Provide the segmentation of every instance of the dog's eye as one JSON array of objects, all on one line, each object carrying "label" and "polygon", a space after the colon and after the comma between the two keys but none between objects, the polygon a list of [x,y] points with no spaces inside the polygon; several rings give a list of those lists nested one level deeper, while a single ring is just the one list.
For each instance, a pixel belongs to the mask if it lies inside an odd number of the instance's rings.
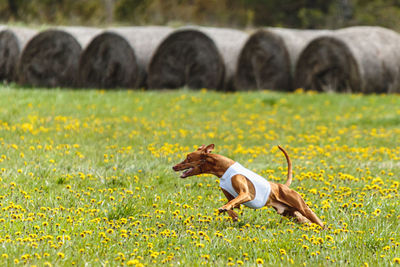
[{"label": "dog's eye", "polygon": [[187,156],[187,160],[191,160],[191,157],[189,156]]}]

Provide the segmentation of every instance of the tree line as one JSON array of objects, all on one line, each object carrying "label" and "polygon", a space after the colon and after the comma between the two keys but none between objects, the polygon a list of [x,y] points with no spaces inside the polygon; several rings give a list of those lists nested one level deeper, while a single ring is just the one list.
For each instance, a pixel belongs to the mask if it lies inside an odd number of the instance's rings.
[{"label": "tree line", "polygon": [[98,26],[103,25],[140,25],[151,24],[164,25],[180,25],[189,23],[210,26],[249,27],[274,26],[297,28],[337,28],[355,25],[377,25],[400,30],[400,0],[0,0],[0,23],[53,24]]}]

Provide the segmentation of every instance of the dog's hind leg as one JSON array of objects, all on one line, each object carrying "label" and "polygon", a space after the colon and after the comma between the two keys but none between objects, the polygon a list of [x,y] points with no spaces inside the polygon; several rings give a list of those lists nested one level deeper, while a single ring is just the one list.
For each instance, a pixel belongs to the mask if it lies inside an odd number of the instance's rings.
[{"label": "dog's hind leg", "polygon": [[297,220],[300,223],[311,223],[310,220],[303,216],[300,212],[296,211],[295,212],[294,210],[293,215]]},{"label": "dog's hind leg", "polygon": [[322,227],[324,227],[323,223],[317,216],[308,206],[299,194],[295,191],[291,189],[284,185],[280,185],[279,188],[279,195],[277,198],[277,200],[284,203],[300,213],[305,217],[312,222],[317,224]]},{"label": "dog's hind leg", "polygon": [[[317,216],[309,207],[297,192],[293,191],[294,192],[296,193],[297,197],[296,197],[291,200],[293,204],[295,204],[293,208],[295,208],[297,211],[299,213],[310,221],[317,224],[322,227],[324,227],[323,223]],[[298,216],[295,217],[299,218]]]}]

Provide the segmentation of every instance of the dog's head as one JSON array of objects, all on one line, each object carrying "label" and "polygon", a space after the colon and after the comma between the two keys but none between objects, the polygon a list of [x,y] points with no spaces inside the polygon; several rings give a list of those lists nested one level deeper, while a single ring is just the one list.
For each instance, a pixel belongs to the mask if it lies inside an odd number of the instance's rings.
[{"label": "dog's head", "polygon": [[190,176],[197,175],[204,173],[207,169],[206,170],[207,160],[207,154],[211,153],[214,148],[214,144],[211,144],[207,146],[203,145],[200,147],[195,151],[187,155],[185,160],[180,163],[176,164],[178,165],[173,166],[173,170],[177,172],[178,171],[184,171],[180,177],[185,178]]}]

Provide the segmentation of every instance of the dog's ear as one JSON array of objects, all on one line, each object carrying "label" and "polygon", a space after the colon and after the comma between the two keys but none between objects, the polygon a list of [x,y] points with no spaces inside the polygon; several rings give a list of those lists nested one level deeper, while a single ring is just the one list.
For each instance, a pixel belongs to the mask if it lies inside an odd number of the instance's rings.
[{"label": "dog's ear", "polygon": [[213,144],[208,145],[205,149],[204,149],[206,153],[211,153],[214,149],[215,145]]},{"label": "dog's ear", "polygon": [[200,151],[198,150],[203,150],[205,147],[204,143],[203,145],[198,148],[197,150]]}]

